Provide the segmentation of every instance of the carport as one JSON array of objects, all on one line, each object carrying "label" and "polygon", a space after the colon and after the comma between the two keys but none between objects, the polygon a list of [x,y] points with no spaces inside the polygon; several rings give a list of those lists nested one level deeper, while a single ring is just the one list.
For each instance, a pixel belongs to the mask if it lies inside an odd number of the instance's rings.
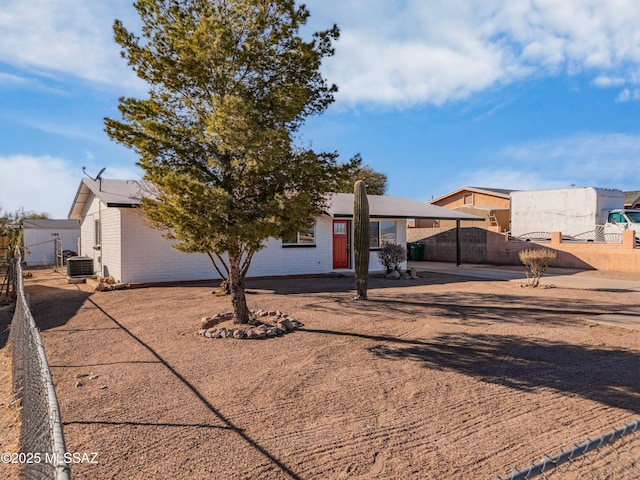
[{"label": "carport", "polygon": [[[438,220],[456,220],[456,265],[460,266],[460,224],[461,220],[470,221],[479,221],[484,222],[484,218],[467,213],[401,197],[368,195],[370,218],[392,218]],[[353,194],[333,194],[331,204],[326,213],[335,218],[349,218],[353,216]]]}]

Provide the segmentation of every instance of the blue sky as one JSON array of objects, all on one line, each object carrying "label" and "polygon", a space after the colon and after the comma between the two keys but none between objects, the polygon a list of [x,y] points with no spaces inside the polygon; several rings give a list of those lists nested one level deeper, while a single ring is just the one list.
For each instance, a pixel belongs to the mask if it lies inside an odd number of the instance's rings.
[{"label": "blue sky", "polygon": [[[344,161],[360,152],[366,163],[389,176],[389,194],[427,201],[463,186],[517,189],[561,188],[573,185],[640,190],[637,177],[640,146],[640,3],[635,0],[388,0],[309,0],[309,31],[324,29],[336,22],[342,33],[334,56],[322,65],[325,77],[340,88],[335,102],[323,116],[310,118],[303,130],[305,140],[318,150],[338,151]],[[129,0],[1,0],[0,9],[0,207],[11,211],[20,207],[49,213],[55,218],[66,218],[85,167],[93,175],[106,166],[105,178],[141,178],[133,153],[108,139],[103,130],[103,116],[119,118],[117,108],[119,96],[145,96],[145,88],[121,58],[112,33],[113,19],[119,18],[133,31],[140,24]]]}]

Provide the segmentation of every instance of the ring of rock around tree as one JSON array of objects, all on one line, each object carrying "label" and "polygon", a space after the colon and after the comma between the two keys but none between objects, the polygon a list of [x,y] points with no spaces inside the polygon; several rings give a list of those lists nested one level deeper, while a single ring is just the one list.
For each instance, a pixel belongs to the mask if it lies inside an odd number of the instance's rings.
[{"label": "ring of rock around tree", "polygon": [[234,316],[234,312],[219,313],[212,317],[208,316],[204,317],[200,320],[200,327],[197,331],[198,335],[208,338],[258,339],[273,338],[292,332],[304,326],[301,322],[280,311],[268,311],[262,310],[250,310],[250,319],[248,324],[239,324],[233,323]]}]

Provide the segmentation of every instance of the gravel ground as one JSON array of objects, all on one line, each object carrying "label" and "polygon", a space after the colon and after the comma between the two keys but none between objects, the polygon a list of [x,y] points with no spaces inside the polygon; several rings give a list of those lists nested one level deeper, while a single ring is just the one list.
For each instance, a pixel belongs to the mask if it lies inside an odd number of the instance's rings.
[{"label": "gravel ground", "polygon": [[229,298],[211,296],[211,286],[148,288],[92,293],[92,285],[68,285],[60,274],[42,270],[26,281],[34,315],[41,331],[59,398],[69,452],[98,453],[97,464],[72,464],[73,479],[405,479],[490,478],[558,450],[603,433],[640,416],[640,331],[590,322],[586,317],[614,312],[639,303],[640,294],[569,289],[530,289],[508,282],[492,282],[433,273],[412,281],[370,280],[369,302],[353,302],[353,278],[306,278],[248,281],[248,307],[285,311],[305,324],[303,329],[272,340],[207,339],[196,334],[200,317],[230,310]]},{"label": "gravel ground", "polygon": [[[11,374],[11,354],[8,342],[9,331],[8,326],[11,322],[12,310],[8,302],[4,302],[4,297],[0,295],[0,454],[5,452],[14,453],[18,452],[18,441],[20,424],[20,420],[19,416],[20,412],[13,400]],[[3,479],[10,480],[16,480],[18,477],[18,465],[0,463],[0,470]]]}]

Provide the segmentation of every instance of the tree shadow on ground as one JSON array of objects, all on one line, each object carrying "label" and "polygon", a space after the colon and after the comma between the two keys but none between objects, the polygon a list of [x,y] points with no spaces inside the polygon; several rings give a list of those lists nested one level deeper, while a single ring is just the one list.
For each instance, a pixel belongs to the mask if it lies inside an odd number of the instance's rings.
[{"label": "tree shadow on ground", "polygon": [[513,336],[465,333],[438,336],[429,341],[316,330],[317,333],[341,335],[351,335],[381,342],[368,349],[378,358],[388,360],[402,360],[416,362],[426,368],[457,372],[487,382],[523,391],[546,389],[577,395],[613,407],[640,413],[640,377],[637,373],[640,366],[640,352],[618,348],[601,348],[581,346],[562,342]]},{"label": "tree shadow on ground", "polygon": [[[278,469],[282,478],[290,478],[294,480],[300,480],[299,476],[291,470],[282,462],[269,452],[266,448],[258,443],[211,404],[196,387],[148,344],[109,313],[93,299],[87,300],[107,318],[120,329],[124,332],[134,341],[145,349],[196,397],[198,401],[220,421],[224,425],[220,426],[216,426],[208,424],[155,424],[149,423],[146,425],[176,427],[192,427],[209,428],[229,430],[235,433],[245,442],[263,456]],[[143,423],[127,422],[114,423],[112,422],[97,422],[91,422],[92,424],[117,425],[144,425]],[[69,422],[68,425],[80,423],[81,422]]]},{"label": "tree shadow on ground", "polygon": [[580,299],[572,300],[564,298],[542,297],[531,297],[503,294],[492,294],[454,291],[450,293],[435,293],[431,292],[417,293],[413,292],[410,297],[406,297],[378,292],[367,301],[355,301],[348,295],[331,294],[316,296],[305,308],[335,313],[336,303],[340,304],[340,311],[347,314],[377,315],[395,318],[432,316],[445,318],[470,324],[476,322],[522,323],[541,322],[563,325],[575,324],[576,319],[619,311],[620,305],[595,302],[587,303]]},{"label": "tree shadow on ground", "polygon": [[[252,278],[245,281],[247,290],[256,289],[267,290],[278,295],[336,292],[353,293],[355,296],[355,279],[353,275],[321,275],[317,276],[284,277],[262,278]],[[483,279],[446,274],[421,272],[418,278],[407,280],[397,280],[387,279],[382,275],[371,275],[368,282],[370,290],[421,286],[426,285],[436,285],[484,281],[493,281]]]},{"label": "tree shadow on ground", "polygon": [[640,413],[640,378],[637,374],[640,364],[640,353],[632,350],[588,347],[540,339],[533,340],[521,337],[464,333],[436,337],[433,342],[408,345],[388,344],[376,346],[370,350],[377,356],[386,359],[404,359],[418,362],[425,367],[459,372],[485,381],[524,391],[531,391],[546,388],[561,392],[570,393],[607,405]]},{"label": "tree shadow on ground", "polygon": [[25,288],[25,293],[31,298],[30,308],[38,327],[41,331],[47,330],[65,325],[69,320],[73,318],[82,307],[91,294],[83,291],[57,288],[31,284]]}]

